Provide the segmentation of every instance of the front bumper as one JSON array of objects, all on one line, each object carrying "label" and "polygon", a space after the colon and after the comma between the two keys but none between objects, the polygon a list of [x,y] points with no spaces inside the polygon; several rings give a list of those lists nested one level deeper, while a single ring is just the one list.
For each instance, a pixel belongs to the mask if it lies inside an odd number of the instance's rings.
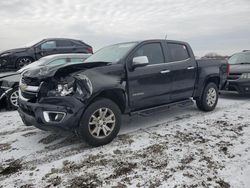
[{"label": "front bumper", "polygon": [[11,64],[11,58],[8,56],[3,56],[5,57],[0,57],[0,68],[2,69],[10,67],[12,67]]},{"label": "front bumper", "polygon": [[[46,98],[42,99],[39,103],[33,103],[25,101],[19,99],[19,107],[18,111],[21,117],[27,126],[28,125],[32,125],[40,129],[45,130],[59,130],[57,129],[66,130],[70,130],[72,131],[78,128],[81,117],[85,108],[85,105],[80,101],[74,97],[48,97],[50,98]],[[46,117],[44,112],[60,113],[65,115],[63,117],[59,122],[52,121],[48,121],[48,117]]]},{"label": "front bumper", "polygon": [[242,94],[250,94],[250,79],[241,79],[237,80],[228,80],[224,88],[223,89],[223,90],[228,91],[232,91]]}]

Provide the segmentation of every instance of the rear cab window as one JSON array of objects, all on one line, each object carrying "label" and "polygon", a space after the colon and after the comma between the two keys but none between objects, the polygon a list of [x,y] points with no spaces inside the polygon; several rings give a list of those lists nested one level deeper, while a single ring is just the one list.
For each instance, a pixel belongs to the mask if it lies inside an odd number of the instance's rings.
[{"label": "rear cab window", "polygon": [[177,43],[167,43],[169,56],[169,61],[172,62],[178,61],[182,61],[186,60],[190,58],[190,54],[189,54],[187,46],[185,44]]}]

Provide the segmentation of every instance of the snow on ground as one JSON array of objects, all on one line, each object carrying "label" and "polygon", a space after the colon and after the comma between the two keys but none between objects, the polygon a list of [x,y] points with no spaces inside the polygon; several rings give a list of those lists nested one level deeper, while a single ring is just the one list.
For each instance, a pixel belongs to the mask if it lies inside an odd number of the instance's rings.
[{"label": "snow on ground", "polygon": [[32,127],[25,127],[22,123],[17,112],[0,112],[0,188],[7,187],[105,187],[199,187],[248,188],[250,184],[250,102],[250,98],[228,94],[220,97],[217,109],[213,112],[205,113],[198,111],[195,106],[183,108],[172,108],[164,112],[145,117],[124,117],[121,133],[111,144],[96,148],[92,148],[80,141],[74,134],[45,132]]}]

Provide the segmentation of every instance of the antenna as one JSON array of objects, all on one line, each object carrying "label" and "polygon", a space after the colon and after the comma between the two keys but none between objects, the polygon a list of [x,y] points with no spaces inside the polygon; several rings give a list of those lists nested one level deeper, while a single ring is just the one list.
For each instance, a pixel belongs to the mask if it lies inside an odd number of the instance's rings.
[{"label": "antenna", "polygon": [[166,41],[167,39],[167,34],[166,32],[165,39]]}]

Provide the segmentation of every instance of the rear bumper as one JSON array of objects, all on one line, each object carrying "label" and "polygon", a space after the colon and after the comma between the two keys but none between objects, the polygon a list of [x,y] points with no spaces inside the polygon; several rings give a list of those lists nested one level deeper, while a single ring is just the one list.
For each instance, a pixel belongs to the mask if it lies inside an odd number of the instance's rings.
[{"label": "rear bumper", "polygon": [[[25,101],[19,99],[19,107],[18,111],[21,117],[27,126],[28,125],[32,125],[40,129],[45,130],[59,130],[57,129],[66,130],[72,130],[72,131],[78,128],[81,117],[84,110],[85,109],[85,105],[77,99],[73,97],[55,97],[51,98],[47,98],[38,103],[33,103]],[[58,113],[63,114],[63,118],[59,121],[58,122],[54,121],[49,121],[45,114],[45,112]]]},{"label": "rear bumper", "polygon": [[228,80],[225,86],[222,90],[228,91],[232,91],[242,94],[250,94],[250,79],[245,79],[247,80]]}]

